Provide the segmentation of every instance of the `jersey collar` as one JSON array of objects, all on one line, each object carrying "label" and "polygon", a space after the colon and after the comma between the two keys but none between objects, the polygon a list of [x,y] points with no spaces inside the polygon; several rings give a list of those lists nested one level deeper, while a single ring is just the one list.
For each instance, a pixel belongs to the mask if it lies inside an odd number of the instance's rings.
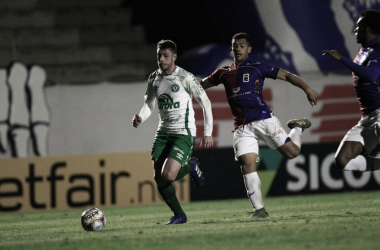
[{"label": "jersey collar", "polygon": [[380,39],[379,37],[374,39],[373,39],[364,44],[362,48],[365,49],[367,49],[369,47],[374,47],[376,45],[380,44]]},{"label": "jersey collar", "polygon": [[[163,71],[159,68],[157,72],[158,72],[159,75],[164,76],[170,76],[168,75],[164,75]],[[169,75],[174,75],[178,72],[179,68],[177,65],[176,67],[172,74]]]}]

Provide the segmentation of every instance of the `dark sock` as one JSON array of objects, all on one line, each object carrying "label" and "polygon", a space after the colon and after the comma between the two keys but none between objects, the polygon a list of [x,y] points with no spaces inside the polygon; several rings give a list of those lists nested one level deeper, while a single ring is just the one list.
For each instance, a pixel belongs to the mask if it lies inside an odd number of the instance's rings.
[{"label": "dark sock", "polygon": [[183,165],[179,171],[175,180],[176,181],[181,179],[187,175],[190,171],[192,167],[193,167],[191,163],[187,162],[187,163]]},{"label": "dark sock", "polygon": [[158,187],[158,190],[162,197],[166,203],[174,213],[176,215],[184,214],[184,211],[183,211],[177,198],[175,192],[176,192],[174,186],[173,187],[172,183],[168,182],[168,184],[162,187]]}]

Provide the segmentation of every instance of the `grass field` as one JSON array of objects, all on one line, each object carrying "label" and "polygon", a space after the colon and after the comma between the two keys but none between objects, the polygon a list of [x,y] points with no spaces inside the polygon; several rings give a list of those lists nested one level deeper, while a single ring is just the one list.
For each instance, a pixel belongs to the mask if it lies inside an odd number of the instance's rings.
[{"label": "grass field", "polygon": [[380,249],[380,191],[374,192],[354,192],[337,194],[271,198],[265,198],[264,203],[271,218],[257,221],[246,221],[247,213],[250,209],[249,199],[243,199],[220,201],[194,202],[182,205],[188,216],[188,223],[180,225],[164,226],[171,214],[165,205],[134,207],[102,208],[107,217],[107,226],[103,231],[95,232],[87,232],[82,229],[80,223],[80,216],[83,209],[78,209],[66,211],[22,214],[6,214],[0,215],[0,249],[104,249],[108,250],[117,249],[175,249],[179,250],[192,249],[226,249],[230,250],[245,249],[278,249],[283,250],[308,249],[312,250],[319,249],[349,250],[358,249]]}]

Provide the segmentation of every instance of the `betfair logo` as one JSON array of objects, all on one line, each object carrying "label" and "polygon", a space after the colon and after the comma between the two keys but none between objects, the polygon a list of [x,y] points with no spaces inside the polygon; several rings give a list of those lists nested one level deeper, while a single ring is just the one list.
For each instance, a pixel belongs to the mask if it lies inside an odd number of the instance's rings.
[{"label": "betfair logo", "polygon": [[170,95],[166,94],[163,94],[159,96],[158,101],[158,105],[159,109],[167,109],[165,110],[172,109],[176,109],[180,107],[180,102],[175,102],[174,104],[173,100]]}]

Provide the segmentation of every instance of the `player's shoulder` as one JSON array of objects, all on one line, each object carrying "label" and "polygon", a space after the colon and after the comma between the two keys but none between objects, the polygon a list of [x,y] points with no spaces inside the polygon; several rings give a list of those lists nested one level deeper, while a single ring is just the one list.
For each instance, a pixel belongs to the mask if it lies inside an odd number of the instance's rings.
[{"label": "player's shoulder", "polygon": [[233,64],[230,65],[222,66],[216,69],[214,73],[219,73],[219,74],[230,71],[236,68],[233,66]]},{"label": "player's shoulder", "polygon": [[157,70],[151,73],[148,77],[148,83],[152,82],[159,74],[159,70],[157,68]]},{"label": "player's shoulder", "polygon": [[187,80],[196,81],[195,75],[190,72],[182,68],[177,66],[176,75],[182,80],[180,81]]},{"label": "player's shoulder", "polygon": [[176,75],[184,77],[191,76],[192,76],[194,75],[190,72],[178,66],[177,65],[177,70],[175,72]]},{"label": "player's shoulder", "polygon": [[149,75],[148,79],[155,78],[159,73],[159,69],[156,70]]},{"label": "player's shoulder", "polygon": [[250,59],[245,60],[242,64],[242,66],[260,67],[270,65],[266,62],[262,61],[258,61]]},{"label": "player's shoulder", "polygon": [[274,71],[279,67],[276,67],[273,65],[264,61],[260,61],[250,60],[249,61],[245,61],[244,64],[241,65],[241,67],[250,67],[254,68],[259,71],[261,72],[265,71],[266,72],[270,71],[270,72]]},{"label": "player's shoulder", "polygon": [[380,55],[380,43],[376,43],[372,48],[371,54],[377,57]]},{"label": "player's shoulder", "polygon": [[380,52],[380,38],[379,38],[377,39],[376,39],[369,41],[366,45],[362,47],[362,50],[369,52],[370,55],[378,55]]}]

